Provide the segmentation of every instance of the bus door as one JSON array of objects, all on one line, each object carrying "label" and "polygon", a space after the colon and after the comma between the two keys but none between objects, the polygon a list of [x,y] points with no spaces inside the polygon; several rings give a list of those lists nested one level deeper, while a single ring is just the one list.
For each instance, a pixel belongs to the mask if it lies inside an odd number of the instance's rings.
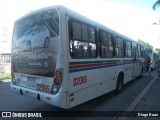
[{"label": "bus door", "polygon": [[138,62],[136,52],[136,47],[133,46],[132,48],[132,52],[133,62],[133,76],[132,74],[134,80],[135,77],[136,79],[138,67]]}]

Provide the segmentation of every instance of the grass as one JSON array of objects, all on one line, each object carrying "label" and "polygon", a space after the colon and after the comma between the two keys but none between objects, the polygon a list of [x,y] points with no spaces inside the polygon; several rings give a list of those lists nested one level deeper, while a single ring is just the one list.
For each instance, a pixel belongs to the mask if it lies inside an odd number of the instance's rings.
[{"label": "grass", "polygon": [[4,73],[0,74],[0,80],[9,79],[11,78],[11,73]]}]

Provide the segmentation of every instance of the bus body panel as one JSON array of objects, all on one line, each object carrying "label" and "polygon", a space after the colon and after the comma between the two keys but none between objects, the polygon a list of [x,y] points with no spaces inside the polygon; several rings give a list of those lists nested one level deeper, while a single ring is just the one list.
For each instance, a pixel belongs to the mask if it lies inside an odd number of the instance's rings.
[{"label": "bus body panel", "polygon": [[92,99],[96,97],[96,93],[95,92],[97,88],[97,86],[95,85],[93,86],[91,86],[84,89],[80,89],[79,91],[69,92],[70,93],[69,96],[69,108],[73,107],[80,104]]},{"label": "bus body panel", "polygon": [[[87,99],[90,100],[99,96],[107,93],[116,89],[117,79],[118,76],[120,72],[124,72],[124,84],[132,80],[132,72],[133,74],[132,64],[121,64],[110,67],[112,65],[110,64],[111,65],[106,66],[102,66],[99,68],[88,68],[90,70],[87,70],[87,68],[81,69],[79,69],[79,71],[76,69],[71,69],[69,75],[70,84],[69,85],[69,93],[74,93],[74,97],[70,97],[75,99],[71,100],[73,101],[70,101],[69,107],[73,107],[74,105],[86,102]],[[87,98],[83,97],[86,95],[84,94],[87,94]],[[88,64],[91,61],[87,61]],[[111,64],[116,64],[117,63],[113,63]],[[101,61],[102,63],[102,60],[98,60]],[[82,64],[84,62],[83,60]],[[94,94],[94,95],[92,94],[93,92]],[[82,62],[77,62],[80,63]],[[79,59],[78,61],[80,61]],[[106,61],[105,59],[104,61]],[[109,59],[108,61],[110,61]],[[82,95],[83,94],[85,95]]]},{"label": "bus body panel", "polygon": [[[126,65],[125,64],[124,71],[124,84],[132,80],[133,78],[133,63],[131,63]],[[134,59],[129,59],[131,61]]]},{"label": "bus body panel", "polygon": [[[83,89],[83,88],[97,84],[101,82],[116,78],[117,78],[118,75],[118,69],[119,70],[121,66],[118,66],[118,63],[117,66],[111,67],[111,66],[116,64],[117,63],[112,63],[112,65],[108,62],[106,62],[111,60],[98,60],[96,61],[87,61],[77,62],[77,65],[70,65],[70,74],[69,72],[70,77],[69,78],[71,82],[70,83],[69,87],[71,91],[75,91],[79,89]],[[89,67],[83,67],[83,63],[84,64],[86,65],[87,62],[87,66],[91,66]],[[117,74],[110,74],[114,72],[117,73]],[[80,67],[82,66],[82,68],[77,68],[75,67]],[[94,62],[99,62],[101,63],[96,63]],[[106,64],[107,65],[104,65],[102,64]],[[79,59],[78,61],[80,61]],[[82,65],[80,65],[81,63]]]},{"label": "bus body panel", "polygon": [[11,89],[12,90],[18,93],[22,93],[20,94],[27,96],[35,98],[33,99],[38,99],[37,97],[39,94],[39,97],[40,95],[39,100],[43,101],[49,104],[53,104],[52,105],[64,108],[67,108],[66,102],[67,92],[64,92],[60,93],[59,91],[59,93],[55,95],[51,95],[43,92],[41,92],[27,88],[22,87],[14,85],[15,84],[10,83]]}]

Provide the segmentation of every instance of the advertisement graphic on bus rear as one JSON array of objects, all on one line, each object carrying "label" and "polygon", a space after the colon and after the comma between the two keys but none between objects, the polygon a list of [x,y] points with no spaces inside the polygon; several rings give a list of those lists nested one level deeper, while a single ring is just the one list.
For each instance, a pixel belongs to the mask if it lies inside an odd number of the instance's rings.
[{"label": "advertisement graphic on bus rear", "polygon": [[53,77],[55,69],[58,51],[59,41],[59,18],[58,11],[55,9],[51,9],[49,10],[48,10],[29,15],[21,19],[16,21],[14,25],[13,37],[12,46],[12,68],[13,72],[28,74],[35,75],[45,76],[49,77]]}]

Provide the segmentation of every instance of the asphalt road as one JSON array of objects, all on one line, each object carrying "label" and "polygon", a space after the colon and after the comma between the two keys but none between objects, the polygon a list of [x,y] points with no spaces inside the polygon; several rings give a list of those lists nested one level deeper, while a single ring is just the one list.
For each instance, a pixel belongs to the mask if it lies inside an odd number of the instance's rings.
[{"label": "asphalt road", "polygon": [[[153,76],[148,76],[146,75],[141,78],[139,78],[130,82],[124,86],[123,91],[119,94],[114,94],[114,92],[109,93],[99,97],[87,102],[75,107],[70,109],[69,111],[88,111],[88,116],[91,116],[89,115],[94,113],[90,112],[91,111],[123,111],[129,106],[139,93],[143,90],[146,85],[148,85]],[[0,83],[0,111],[54,111],[64,111],[64,109],[59,108],[45,103],[29,97],[23,96],[14,92],[10,90],[10,87],[9,82],[5,82],[7,83]],[[89,119],[89,117],[84,117],[74,118],[72,117],[72,119],[76,119],[82,120]],[[94,117],[92,118],[93,120],[98,119],[96,120],[107,119],[102,116],[103,117],[97,118],[99,117]],[[65,119],[63,118],[58,117],[54,119],[64,120]],[[53,118],[45,118],[45,119],[49,120]],[[71,118],[64,118],[70,120]],[[9,119],[7,118],[2,118],[5,119]],[[14,118],[16,120],[18,118]],[[35,119],[37,118],[33,118],[31,119]],[[10,118],[10,119],[14,119],[12,118]],[[27,118],[22,118],[25,119]],[[116,118],[111,118],[114,119]]]}]

